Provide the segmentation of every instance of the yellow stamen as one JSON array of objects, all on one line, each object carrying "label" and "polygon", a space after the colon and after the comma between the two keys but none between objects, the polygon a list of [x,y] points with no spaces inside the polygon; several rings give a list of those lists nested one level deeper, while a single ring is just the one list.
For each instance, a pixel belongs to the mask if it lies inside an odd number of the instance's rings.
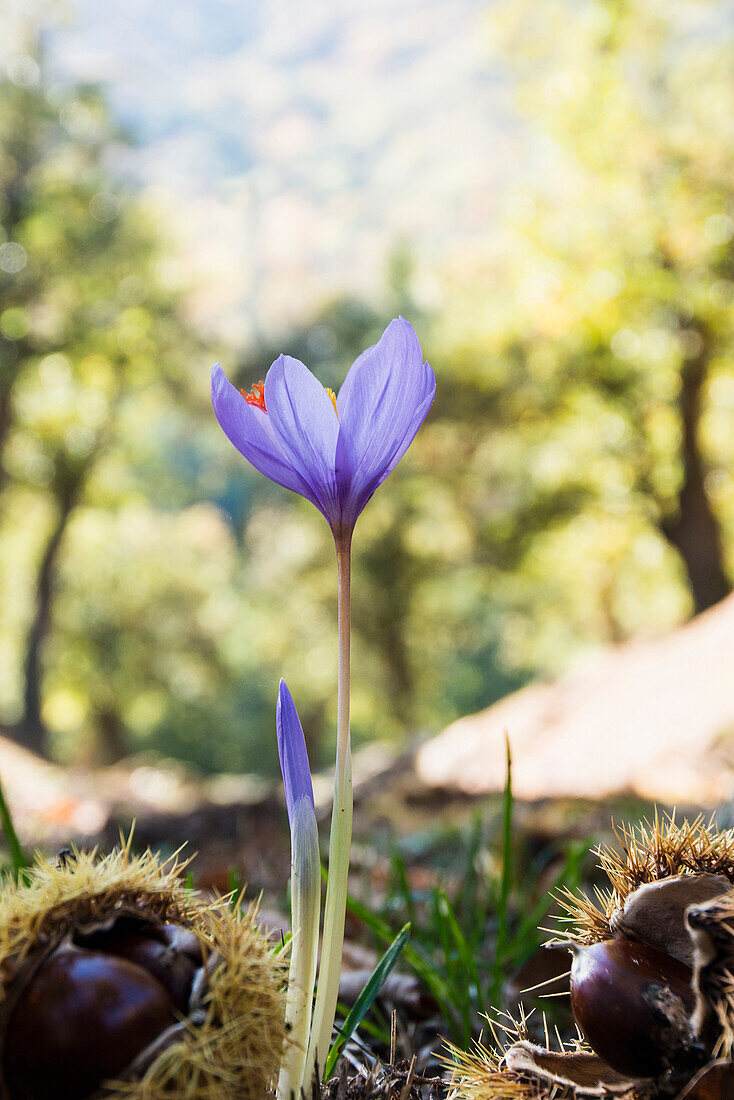
[{"label": "yellow stamen", "polygon": [[334,407],[337,417],[339,416],[337,406],[336,399],[336,395],[334,391],[329,387],[325,387],[326,392],[330,399]]}]

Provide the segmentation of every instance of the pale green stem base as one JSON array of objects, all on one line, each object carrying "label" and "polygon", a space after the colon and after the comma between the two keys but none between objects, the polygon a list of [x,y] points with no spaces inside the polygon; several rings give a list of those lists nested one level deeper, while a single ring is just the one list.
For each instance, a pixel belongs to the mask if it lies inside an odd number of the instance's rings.
[{"label": "pale green stem base", "polygon": [[291,910],[293,935],[291,943],[291,956],[285,1017],[289,1027],[279,1078],[277,1094],[278,1100],[300,1099],[306,1061],[317,960],[321,890],[320,861],[317,824],[313,806],[308,798],[302,797],[296,803],[291,824],[292,844],[291,875]]},{"label": "pale green stem base", "polygon": [[338,571],[338,625],[339,647],[337,741],[334,799],[329,847],[329,873],[326,897],[321,962],[311,1037],[306,1064],[305,1082],[311,1082],[316,1065],[322,1073],[329,1049],[338,996],[342,957],[353,809],[350,733],[350,593],[351,571],[351,531],[347,535],[335,536]]}]

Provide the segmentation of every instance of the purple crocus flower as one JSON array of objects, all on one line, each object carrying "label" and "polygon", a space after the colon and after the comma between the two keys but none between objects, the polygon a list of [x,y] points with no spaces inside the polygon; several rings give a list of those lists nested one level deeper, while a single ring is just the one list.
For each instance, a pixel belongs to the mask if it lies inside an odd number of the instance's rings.
[{"label": "purple crocus flower", "polygon": [[217,418],[226,435],[250,463],[275,482],[306,497],[323,513],[335,535],[350,534],[363,508],[406,451],[427,414],[435,393],[434,370],[423,360],[420,345],[412,326],[402,317],[390,322],[378,343],[364,351],[352,365],[337,397],[323,386],[300,360],[282,354],[270,367],[264,383],[258,383],[248,395],[234,388],[217,363],[212,371],[212,399]]},{"label": "purple crocus flower", "polygon": [[281,678],[276,708],[276,729],[278,750],[285,791],[286,803],[290,826],[293,830],[295,808],[300,799],[305,798],[309,801],[313,811],[314,800],[311,775],[304,734],[294,701],[285,681]]}]

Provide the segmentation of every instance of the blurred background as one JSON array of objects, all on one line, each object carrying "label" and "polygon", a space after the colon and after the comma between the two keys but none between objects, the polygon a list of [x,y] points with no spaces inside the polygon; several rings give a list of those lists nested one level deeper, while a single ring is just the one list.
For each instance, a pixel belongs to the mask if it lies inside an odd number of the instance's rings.
[{"label": "blurred background", "polygon": [[[361,517],[354,543],[353,736],[358,747],[378,739],[403,748],[537,680],[563,683],[632,646],[671,645],[690,621],[727,622],[694,670],[683,656],[662,688],[651,672],[646,688],[679,712],[713,660],[734,656],[734,347],[734,4],[726,0],[414,0],[184,0],[47,3],[5,0],[0,19],[0,718],[7,739],[65,766],[112,765],[123,757],[176,758],[203,773],[277,773],[273,713],[279,677],[285,676],[300,709],[315,764],[329,762],[335,723],[335,581],[329,532],[314,508],[256,474],[224,439],[209,404],[209,369],[216,358],[247,389],[281,351],[296,355],[336,390],[352,360],[398,312],[412,320],[439,381],[435,405],[413,448]],[[734,736],[734,676],[720,675],[709,732],[720,753]],[[609,664],[606,686],[618,702],[628,682]]]}]

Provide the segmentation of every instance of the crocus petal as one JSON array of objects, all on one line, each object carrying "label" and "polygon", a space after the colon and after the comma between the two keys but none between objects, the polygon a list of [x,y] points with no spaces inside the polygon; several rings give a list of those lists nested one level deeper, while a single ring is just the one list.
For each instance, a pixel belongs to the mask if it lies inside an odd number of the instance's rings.
[{"label": "crocus petal", "polygon": [[294,809],[300,799],[307,798],[314,807],[313,791],[310,768],[303,730],[294,702],[285,682],[281,678],[276,709],[276,730],[279,756],[285,791],[286,802],[289,819],[292,829]]},{"label": "crocus petal", "polygon": [[211,392],[214,409],[220,425],[231,442],[255,468],[272,480],[293,491],[310,497],[310,488],[298,472],[293,469],[274,434],[266,413],[246,402],[241,394],[227,379],[219,363],[213,366],[211,381]]},{"label": "crocus petal", "polygon": [[293,469],[297,470],[310,487],[312,500],[332,524],[339,519],[335,479],[335,460],[339,423],[334,407],[324,388],[303,363],[291,357],[282,355],[272,365],[265,379],[265,401],[273,430],[284,454]]},{"label": "crocus petal", "polygon": [[408,448],[429,410],[435,391],[435,377],[429,365],[423,362],[420,346],[412,326],[401,317],[390,323],[378,343],[364,352],[353,364],[336,400],[340,416],[340,427],[336,453],[336,477],[342,508],[342,522],[353,523],[375,490],[388,475]]},{"label": "crocus petal", "polygon": [[386,478],[390,474],[407,450],[424,421],[430,409],[434,399],[436,386],[435,374],[428,363],[424,363],[425,374],[424,395],[423,399],[408,419],[405,433],[402,439],[393,452],[393,456],[386,467],[381,468],[370,491],[370,495]]}]

